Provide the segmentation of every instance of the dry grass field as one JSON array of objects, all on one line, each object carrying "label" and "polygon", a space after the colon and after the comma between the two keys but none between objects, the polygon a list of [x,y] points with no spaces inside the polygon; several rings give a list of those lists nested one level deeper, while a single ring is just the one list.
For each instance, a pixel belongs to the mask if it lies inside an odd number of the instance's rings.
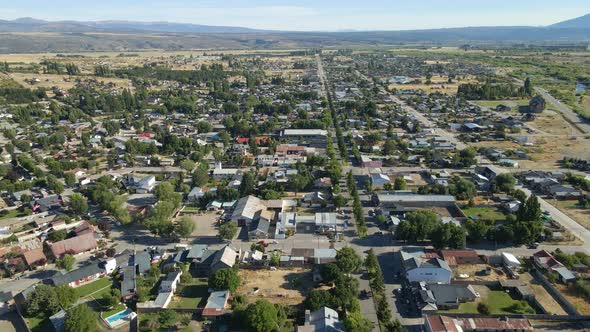
[{"label": "dry grass field", "polygon": [[[56,86],[59,88],[67,90],[72,88],[76,85],[76,80],[80,80],[95,79],[99,82],[103,82],[104,84],[113,83],[117,89],[133,89],[133,86],[130,80],[112,77],[77,76],[61,75],[45,74],[23,73],[10,73],[10,77],[24,87],[35,88],[50,88]],[[35,78],[41,80],[33,85],[27,82]]]},{"label": "dry grass field", "polygon": [[426,77],[421,77],[417,79],[423,83],[419,84],[390,84],[389,87],[390,90],[394,89],[401,90],[422,90],[427,93],[431,93],[438,92],[445,94],[456,94],[460,84],[471,83],[476,82],[475,78],[470,76],[460,79],[454,79],[452,83],[448,83],[448,76],[434,75],[431,79],[431,84],[424,83],[427,81]]},{"label": "dry grass field", "polygon": [[254,302],[259,299],[265,299],[273,303],[291,305],[297,305],[303,302],[307,294],[313,287],[312,273],[310,269],[302,269],[283,270],[281,269],[273,271],[264,269],[262,270],[250,270],[240,269],[241,284],[236,293],[245,295],[248,302]]}]

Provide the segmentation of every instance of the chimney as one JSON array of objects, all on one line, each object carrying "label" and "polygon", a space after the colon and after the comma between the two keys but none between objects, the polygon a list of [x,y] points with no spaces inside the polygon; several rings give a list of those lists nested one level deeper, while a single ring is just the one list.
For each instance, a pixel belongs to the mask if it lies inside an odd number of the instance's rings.
[{"label": "chimney", "polygon": [[305,325],[309,324],[310,322],[311,324],[311,314],[310,310],[305,310]]}]

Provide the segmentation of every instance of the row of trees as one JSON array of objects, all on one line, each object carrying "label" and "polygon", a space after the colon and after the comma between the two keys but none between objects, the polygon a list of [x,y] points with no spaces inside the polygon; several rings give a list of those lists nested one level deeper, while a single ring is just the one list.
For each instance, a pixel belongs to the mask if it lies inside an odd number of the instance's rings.
[{"label": "row of trees", "polygon": [[408,213],[403,221],[401,221],[396,230],[395,235],[398,240],[403,240],[415,242],[427,240],[431,240],[433,245],[438,249],[447,248],[459,249],[465,247],[466,243],[466,233],[463,227],[452,223],[443,223],[438,220],[437,214],[431,211],[420,210]]},{"label": "row of trees", "polygon": [[356,227],[357,225],[357,232],[360,237],[366,236],[368,230],[366,224],[364,213],[362,206],[355,179],[351,171],[347,175],[347,182],[351,195],[353,198],[353,213],[355,217]]}]

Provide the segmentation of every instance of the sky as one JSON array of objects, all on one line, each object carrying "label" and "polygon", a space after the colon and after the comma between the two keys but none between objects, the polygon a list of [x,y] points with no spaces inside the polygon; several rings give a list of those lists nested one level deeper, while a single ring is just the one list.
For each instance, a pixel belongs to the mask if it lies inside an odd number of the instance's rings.
[{"label": "sky", "polygon": [[156,0],[152,1],[124,0],[0,0],[0,19],[13,19],[21,17],[30,17],[49,20],[110,20],[163,21],[225,26],[237,26],[261,29],[303,31],[380,30],[398,30],[480,26],[511,26],[518,25],[543,26],[590,13],[590,0],[392,0],[236,0]]}]

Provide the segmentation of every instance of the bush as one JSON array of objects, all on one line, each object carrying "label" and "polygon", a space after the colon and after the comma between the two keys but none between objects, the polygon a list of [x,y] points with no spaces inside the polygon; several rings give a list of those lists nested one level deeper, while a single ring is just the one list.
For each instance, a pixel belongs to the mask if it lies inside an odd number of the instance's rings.
[{"label": "bush", "polygon": [[477,311],[481,314],[485,315],[489,315],[490,313],[490,309],[488,305],[482,302],[480,302],[477,307]]}]

